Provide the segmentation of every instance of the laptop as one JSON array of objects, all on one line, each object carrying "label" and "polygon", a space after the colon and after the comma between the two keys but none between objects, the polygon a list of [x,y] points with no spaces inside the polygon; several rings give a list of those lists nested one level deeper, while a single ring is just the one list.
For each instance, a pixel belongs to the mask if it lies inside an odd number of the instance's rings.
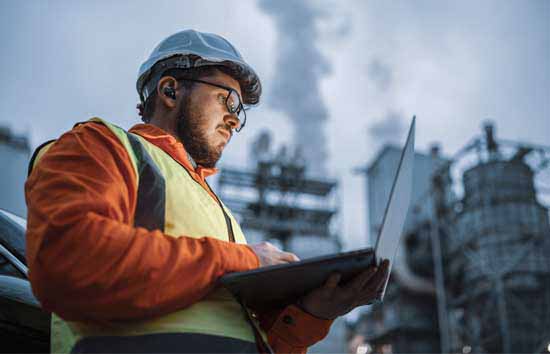
[{"label": "laptop", "polygon": [[[339,284],[344,284],[372,265],[379,265],[383,259],[390,259],[390,273],[401,237],[411,198],[413,178],[415,127],[416,116],[412,118],[406,142],[403,148],[375,247],[306,259],[298,262],[264,267],[244,272],[229,273],[220,278],[220,283],[226,288],[242,303],[253,310],[262,311],[283,307],[294,303],[309,292],[323,285],[331,273],[337,272],[343,275]],[[383,300],[388,281],[386,281],[383,294],[379,301]]]}]

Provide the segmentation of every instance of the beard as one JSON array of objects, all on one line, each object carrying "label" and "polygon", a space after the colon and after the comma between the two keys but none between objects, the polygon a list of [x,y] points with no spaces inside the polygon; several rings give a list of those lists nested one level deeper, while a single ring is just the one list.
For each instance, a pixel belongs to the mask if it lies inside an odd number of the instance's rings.
[{"label": "beard", "polygon": [[[197,107],[193,106],[190,100],[190,95],[186,95],[182,101],[179,111],[179,116],[177,124],[177,133],[188,154],[192,157],[195,162],[203,167],[210,168],[215,167],[222,154],[223,146],[215,146],[210,144],[207,138],[206,124],[203,124],[206,120]],[[222,126],[231,132],[231,127],[223,125]]]}]

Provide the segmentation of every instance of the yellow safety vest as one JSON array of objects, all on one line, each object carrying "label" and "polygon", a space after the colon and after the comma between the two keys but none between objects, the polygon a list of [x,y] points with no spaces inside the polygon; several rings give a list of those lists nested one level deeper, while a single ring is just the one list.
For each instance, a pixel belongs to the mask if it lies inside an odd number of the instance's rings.
[{"label": "yellow safety vest", "polygon": [[[130,133],[98,118],[92,118],[91,121],[104,124],[117,136],[126,149],[133,163],[138,181],[138,198],[134,225],[152,229],[161,229],[167,236],[178,237],[184,235],[198,238],[207,235],[223,240],[246,244],[246,239],[240,227],[228,209],[221,201],[215,199],[197,182],[193,179],[187,170],[163,150],[136,134]],[[67,322],[52,313],[51,344],[52,353],[69,352],[78,340],[86,336],[125,335],[138,335],[156,333],[198,333],[224,336],[254,342],[254,333],[243,309],[230,293],[221,288],[214,291],[205,298],[184,309],[149,320],[120,322],[108,327],[79,322]],[[36,154],[38,160],[52,144],[48,144],[46,148]]]}]

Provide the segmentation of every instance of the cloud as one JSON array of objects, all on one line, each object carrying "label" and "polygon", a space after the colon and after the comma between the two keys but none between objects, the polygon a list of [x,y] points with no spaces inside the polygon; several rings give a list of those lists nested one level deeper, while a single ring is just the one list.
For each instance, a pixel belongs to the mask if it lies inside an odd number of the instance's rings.
[{"label": "cloud", "polygon": [[391,87],[393,79],[392,69],[385,63],[376,57],[375,59],[371,60],[368,66],[367,71],[368,76],[370,80],[374,83],[375,89],[383,92],[388,91]]},{"label": "cloud", "polygon": [[393,142],[400,141],[406,130],[406,126],[405,121],[402,115],[398,113],[390,111],[379,121],[371,125],[368,129],[368,133],[375,141],[383,143],[388,142]]}]

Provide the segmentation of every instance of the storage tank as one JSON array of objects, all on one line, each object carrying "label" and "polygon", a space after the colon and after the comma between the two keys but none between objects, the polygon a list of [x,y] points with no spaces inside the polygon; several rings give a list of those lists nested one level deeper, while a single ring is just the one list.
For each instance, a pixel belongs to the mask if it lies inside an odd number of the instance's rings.
[{"label": "storage tank", "polygon": [[517,353],[532,352],[540,345],[542,329],[550,327],[548,316],[550,308],[550,229],[547,209],[537,202],[534,184],[534,171],[521,159],[514,158],[506,160],[493,153],[492,158],[465,171],[463,175],[464,193],[461,212],[457,215],[453,235],[447,240],[450,284],[455,291],[453,295],[463,309],[465,330],[471,334],[468,340],[473,343],[464,343],[476,350],[493,353],[502,352],[512,352]]}]

